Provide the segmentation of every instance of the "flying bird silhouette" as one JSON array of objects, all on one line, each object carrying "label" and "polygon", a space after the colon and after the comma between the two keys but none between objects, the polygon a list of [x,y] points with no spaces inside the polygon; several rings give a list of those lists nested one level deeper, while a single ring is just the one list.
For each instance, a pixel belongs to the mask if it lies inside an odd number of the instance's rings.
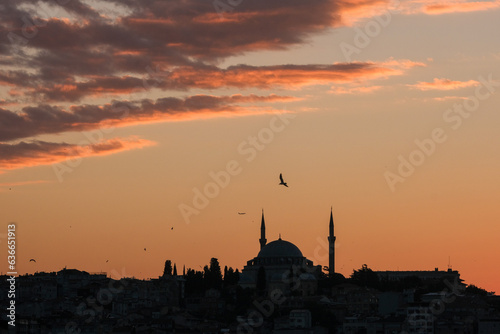
[{"label": "flying bird silhouette", "polygon": [[144,248],[144,251],[146,251],[146,248]]},{"label": "flying bird silhouette", "polygon": [[36,264],[36,260],[34,259],[30,259],[29,262],[35,262]]},{"label": "flying bird silhouette", "polygon": [[171,227],[171,231],[172,230],[175,228]]},{"label": "flying bird silhouette", "polygon": [[110,261],[108,260],[106,260],[106,263]]},{"label": "flying bird silhouette", "polygon": [[288,187],[287,183],[285,182],[284,181],[281,172],[279,178],[280,178],[280,182],[279,185],[284,185],[282,186]]},{"label": "flying bird silhouette", "polygon": [[243,212],[238,212],[239,215],[244,215],[247,213]]}]

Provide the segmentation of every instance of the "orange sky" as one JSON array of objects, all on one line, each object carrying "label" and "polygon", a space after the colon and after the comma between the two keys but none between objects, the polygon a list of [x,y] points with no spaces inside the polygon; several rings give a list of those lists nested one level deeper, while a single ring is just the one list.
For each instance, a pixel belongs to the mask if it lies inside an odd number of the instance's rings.
[{"label": "orange sky", "polygon": [[[499,270],[494,264],[500,253],[498,242],[499,137],[500,45],[494,42],[500,27],[498,1],[460,2],[319,1],[242,1],[239,5],[220,9],[205,1],[143,1],[130,5],[118,0],[111,3],[73,1],[64,6],[18,2],[7,5],[1,19],[0,106],[0,248],[6,253],[7,224],[16,222],[17,272],[56,271],[64,267],[146,278],[160,276],[166,258],[181,266],[200,269],[216,256],[222,264],[241,269],[259,251],[261,209],[265,210],[268,242],[281,237],[296,244],[307,258],[326,266],[325,250],[330,209],[333,205],[337,243],[336,271],[348,276],[364,264],[375,270],[444,270],[450,265],[468,283],[499,293]],[[281,172],[290,188],[277,186]],[[21,19],[30,16],[33,26]],[[5,260],[0,269],[7,272]]]}]

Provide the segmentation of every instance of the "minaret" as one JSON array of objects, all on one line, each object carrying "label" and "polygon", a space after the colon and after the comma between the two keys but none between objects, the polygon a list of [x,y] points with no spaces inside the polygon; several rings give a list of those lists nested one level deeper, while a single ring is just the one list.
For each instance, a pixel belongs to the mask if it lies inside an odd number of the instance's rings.
[{"label": "minaret", "polygon": [[265,227],[264,214],[262,209],[261,231],[261,237],[259,241],[260,241],[260,249],[261,249],[265,246],[267,241],[265,237]]},{"label": "minaret", "polygon": [[329,226],[329,235],[328,239],[329,243],[329,276],[332,278],[335,272],[335,242],[336,238],[334,235],[334,227],[333,218],[332,207],[331,209],[330,219]]}]

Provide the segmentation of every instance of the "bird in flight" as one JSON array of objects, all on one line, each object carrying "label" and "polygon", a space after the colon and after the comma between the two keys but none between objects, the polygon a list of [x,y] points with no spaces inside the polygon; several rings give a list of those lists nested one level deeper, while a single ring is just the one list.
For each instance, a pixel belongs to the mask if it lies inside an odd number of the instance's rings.
[{"label": "bird in flight", "polygon": [[30,259],[29,262],[35,262],[36,264],[36,260],[34,259]]},{"label": "bird in flight", "polygon": [[282,186],[288,187],[287,183],[285,182],[284,181],[281,172],[279,178],[280,178],[280,182],[279,185],[284,185]]},{"label": "bird in flight", "polygon": [[244,215],[247,213],[243,212],[238,212],[239,215]]},{"label": "bird in flight", "polygon": [[144,248],[144,251],[146,251],[146,248]]},{"label": "bird in flight", "polygon": [[171,231],[172,230],[175,228],[171,227]]},{"label": "bird in flight", "polygon": [[106,263],[110,261],[108,260],[106,260]]}]

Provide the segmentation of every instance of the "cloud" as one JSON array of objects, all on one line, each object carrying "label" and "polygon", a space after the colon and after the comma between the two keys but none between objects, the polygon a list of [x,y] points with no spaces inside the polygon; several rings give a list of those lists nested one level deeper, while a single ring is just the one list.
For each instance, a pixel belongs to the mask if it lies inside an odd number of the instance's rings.
[{"label": "cloud", "polygon": [[434,78],[433,82],[418,82],[417,84],[409,85],[407,86],[424,91],[431,90],[452,90],[464,88],[479,85],[479,82],[474,80],[464,81],[454,81],[449,79],[443,78]]},{"label": "cloud", "polygon": [[[183,73],[193,73],[220,72],[219,76],[231,76],[231,72],[210,66],[228,57],[261,50],[277,50],[304,43],[314,34],[340,24],[342,15],[377,7],[387,1],[334,0],[276,0],[272,1],[262,0],[243,1],[237,8],[219,14],[212,1],[198,0],[176,1],[172,0],[112,1],[108,3],[120,6],[123,15],[112,19],[98,14],[98,10],[81,1],[71,1],[69,5],[58,6],[47,0],[33,1],[21,0],[6,5],[0,17],[0,30],[9,37],[0,40],[0,53],[5,53],[4,65],[10,66],[10,71],[0,70],[0,83],[14,87],[35,99],[42,99],[47,102],[62,101],[77,101],[86,96],[119,95],[151,89],[144,84],[144,77],[151,74],[152,69],[160,68],[174,78]],[[162,89],[190,89],[202,80],[197,80],[190,85],[185,79],[184,85],[164,82]],[[52,10],[41,10],[41,3]],[[203,88],[212,86],[201,82]],[[271,66],[260,71],[271,71]]]},{"label": "cloud", "polygon": [[[0,39],[0,83],[4,96],[0,96],[0,147],[4,169],[57,162],[64,158],[69,144],[38,141],[36,137],[40,135],[92,130],[112,126],[127,126],[139,123],[184,120],[200,118],[259,114],[274,111],[269,103],[298,100],[294,97],[260,94],[217,96],[215,89],[297,89],[304,86],[354,83],[405,74],[412,67],[425,65],[407,60],[322,64],[286,64],[262,66],[243,64],[222,68],[221,64],[230,57],[240,56],[250,52],[269,50],[282,50],[308,42],[314,35],[377,13],[391,2],[384,0],[369,1],[365,0],[245,0],[222,9],[214,7],[214,1],[198,0],[111,0],[104,2],[73,0],[60,5],[52,0],[20,0],[4,2],[0,14],[0,32],[5,38]],[[84,149],[74,145],[70,148],[80,152],[79,157],[116,153],[132,147],[135,142],[118,140],[105,144],[90,144]],[[210,94],[193,95],[183,98],[165,97],[154,100],[143,97],[150,93],[193,90],[210,90]],[[7,143],[28,138],[32,141]],[[148,146],[143,141],[137,147]]]},{"label": "cloud", "polygon": [[298,100],[292,97],[273,95],[265,96],[236,94],[231,96],[196,95],[184,98],[160,98],[155,101],[148,99],[137,101],[115,101],[111,104],[99,105],[73,105],[68,110],[58,106],[44,105],[23,108],[21,114],[5,109],[0,109],[0,141],[7,141],[47,134],[89,130],[112,126],[123,126],[141,123],[185,119],[190,119],[194,116],[208,117],[220,114],[231,115],[245,115],[272,111],[272,108],[245,107],[237,105],[237,103],[279,102]]},{"label": "cloud", "polygon": [[0,143],[0,169],[4,169],[8,170],[41,165],[47,165],[70,160],[76,160],[86,157],[107,155],[128,150],[140,148],[155,145],[152,141],[133,137],[124,139],[118,138],[112,139],[86,145],[76,145],[64,143],[53,143],[42,141],[21,142],[14,144],[10,144]]},{"label": "cloud", "polygon": [[[107,70],[121,70],[134,68],[133,62],[145,58],[175,65],[191,62],[193,57],[199,60],[215,60],[250,51],[276,49],[280,49],[296,44],[304,43],[311,34],[323,31],[339,22],[342,11],[359,7],[363,8],[373,6],[367,1],[300,0],[262,0],[244,1],[234,10],[218,13],[212,1],[198,0],[177,1],[173,0],[108,1],[121,6],[122,16],[114,18],[99,15],[97,10],[79,1],[70,1],[69,5],[51,7],[52,11],[41,11],[36,9],[42,3],[51,3],[46,0],[42,1],[20,0],[6,5],[2,15],[0,14],[3,30],[19,37],[18,42],[46,52],[34,59],[60,59],[64,60],[63,66],[83,61],[83,57],[63,59],[65,53],[69,52],[76,56],[81,50],[88,56],[93,53],[96,69],[107,67],[101,61],[113,56],[122,56],[119,60],[108,65]],[[10,40],[2,40],[1,47],[9,49]],[[68,12],[65,19],[59,19],[60,12]],[[73,67],[77,71],[83,68]],[[25,8],[29,5],[31,10]]]},{"label": "cloud", "polygon": [[436,15],[452,13],[462,13],[480,11],[495,9],[500,8],[500,1],[477,1],[471,2],[457,1],[452,2],[443,2],[431,4],[427,5],[423,7],[423,12],[430,15]]},{"label": "cloud", "polygon": [[500,0],[488,1],[466,1],[462,0],[454,1],[447,0],[443,1],[429,0],[421,0],[414,2],[401,2],[398,7],[399,12],[409,15],[417,14],[440,15],[454,13],[465,13],[497,9],[500,8]]},{"label": "cloud", "polygon": [[5,100],[7,99],[0,99],[0,106],[4,106],[15,105],[19,103],[12,99]]},{"label": "cloud", "polygon": [[468,100],[468,98],[467,97],[457,96],[444,96],[442,97],[436,97],[432,98],[432,100],[441,102],[445,101],[456,100]]},{"label": "cloud", "polygon": [[344,0],[342,1],[338,1],[341,22],[339,25],[351,26],[355,24],[359,21],[381,15],[385,15],[389,12],[393,12],[397,11],[400,5],[399,1],[381,0],[364,1],[354,0]]},{"label": "cloud", "polygon": [[382,88],[382,86],[371,86],[349,87],[335,86],[330,89],[329,93],[334,94],[342,95],[349,94],[363,94],[372,93]]},{"label": "cloud", "polygon": [[0,82],[16,87],[13,94],[20,95],[19,90],[23,90],[24,94],[46,102],[66,101],[77,102],[85,97],[108,96],[118,96],[156,88],[166,91],[170,90],[211,89],[228,88],[228,87],[241,89],[256,88],[267,90],[275,87],[294,89],[309,85],[349,82],[404,74],[406,70],[416,66],[426,66],[422,63],[405,60],[397,60],[391,59],[384,62],[360,62],[325,64],[287,65],[260,66],[240,65],[231,66],[226,69],[206,65],[178,67],[170,71],[164,71],[160,70],[142,78],[127,76],[120,77],[106,76],[94,76],[84,81],[77,82],[70,78],[65,79],[63,83],[47,81],[40,77],[21,71],[0,72]]},{"label": "cloud", "polygon": [[359,62],[326,64],[322,65],[288,65],[258,66],[242,65],[232,66],[224,70],[213,67],[207,67],[202,69],[182,68],[168,74],[165,82],[177,86],[184,87],[188,86],[209,89],[230,86],[228,87],[247,88],[254,87],[265,89],[276,87],[294,88],[308,85],[325,84],[337,82],[350,82],[362,79],[371,79],[403,74],[402,68],[406,69],[416,65],[410,65],[403,62],[391,61],[391,63]]}]

